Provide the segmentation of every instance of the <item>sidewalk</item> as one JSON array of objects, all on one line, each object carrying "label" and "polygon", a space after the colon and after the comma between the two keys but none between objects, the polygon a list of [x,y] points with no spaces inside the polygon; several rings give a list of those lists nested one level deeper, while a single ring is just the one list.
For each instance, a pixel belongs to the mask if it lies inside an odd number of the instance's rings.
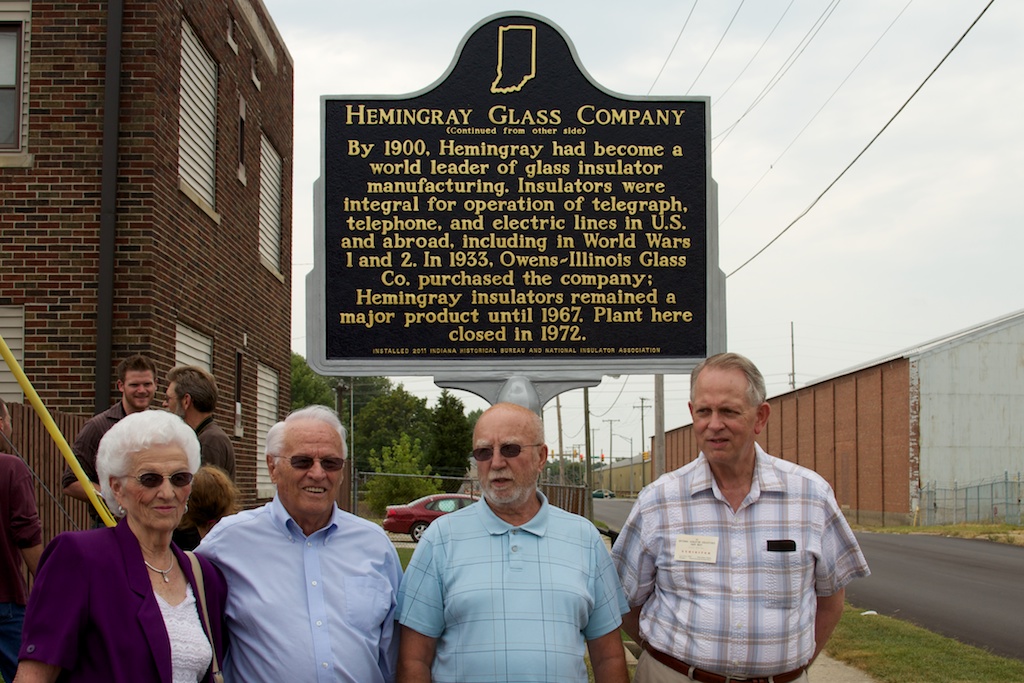
[{"label": "sidewalk", "polygon": [[874,679],[864,672],[854,667],[830,658],[827,654],[822,652],[808,671],[808,677],[812,683],[820,681],[831,683],[876,683]]}]

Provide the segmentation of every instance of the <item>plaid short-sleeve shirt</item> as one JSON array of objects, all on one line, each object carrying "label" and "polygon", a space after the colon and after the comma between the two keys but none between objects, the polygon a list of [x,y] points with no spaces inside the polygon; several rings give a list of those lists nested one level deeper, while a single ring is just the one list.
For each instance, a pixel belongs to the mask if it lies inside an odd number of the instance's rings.
[{"label": "plaid short-sleeve shirt", "polygon": [[[611,553],[630,606],[643,605],[640,617],[640,633],[652,647],[703,669],[740,677],[767,676],[804,666],[814,652],[814,623],[817,597],[833,595],[854,578],[869,575],[867,564],[827,482],[813,471],[770,456],[756,445],[756,464],[750,492],[735,513],[719,490],[705,456],[661,477],[642,491]],[[715,549],[711,557],[701,557],[686,550],[687,543]]]}]

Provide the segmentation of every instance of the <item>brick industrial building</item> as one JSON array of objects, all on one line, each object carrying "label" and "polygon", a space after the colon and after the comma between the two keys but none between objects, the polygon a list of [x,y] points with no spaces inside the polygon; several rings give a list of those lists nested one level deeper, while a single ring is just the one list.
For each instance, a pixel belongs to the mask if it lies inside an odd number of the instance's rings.
[{"label": "brick industrial building", "polygon": [[[261,0],[154,2],[122,0],[100,3],[17,0],[0,2],[0,330],[48,409],[66,414],[91,415],[115,401],[113,369],[122,358],[137,352],[153,357],[158,369],[158,402],[163,399],[164,372],[183,361],[207,366],[217,379],[221,395],[216,417],[235,443],[239,485],[248,501],[268,478],[258,455],[265,430],[289,407],[293,105],[293,63]],[[26,399],[5,365],[0,362],[0,395],[17,404]]]},{"label": "brick industrial building", "polygon": [[[908,524],[922,514],[922,494],[932,485],[947,486],[1007,478],[1011,494],[1000,493],[978,504],[992,507],[979,516],[1012,521],[1020,518],[1020,474],[1024,469],[1024,309],[878,359],[770,399],[770,420],[758,440],[768,453],[814,469],[833,485],[838,501],[852,520],[871,525]],[[666,432],[666,470],[670,471],[696,458],[698,453],[691,424]]]}]

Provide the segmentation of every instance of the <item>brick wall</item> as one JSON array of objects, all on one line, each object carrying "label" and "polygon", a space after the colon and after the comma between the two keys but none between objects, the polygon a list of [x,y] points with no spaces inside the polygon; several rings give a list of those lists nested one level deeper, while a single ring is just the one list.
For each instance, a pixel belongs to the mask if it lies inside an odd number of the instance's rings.
[{"label": "brick wall", "polygon": [[[769,422],[757,440],[768,453],[812,469],[826,479],[834,489],[838,503],[853,521],[871,525],[904,524],[909,521],[911,488],[917,486],[917,475],[911,470],[910,447],[909,361],[900,359],[771,398]],[[666,432],[666,469],[671,471],[697,458],[699,451],[691,424]]]},{"label": "brick wall", "polygon": [[[241,394],[244,437],[234,439],[242,488],[248,491],[254,476],[256,423],[256,362],[280,372],[280,414],[288,410],[290,365],[292,128],[293,73],[290,58],[259,1],[157,3],[128,0],[124,3],[116,214],[113,363],[136,351],[151,356],[158,366],[159,401],[163,399],[164,374],[174,363],[176,326],[179,322],[213,338],[213,370],[222,396],[216,419],[233,435],[236,353],[242,352]],[[107,3],[32,2],[30,81],[30,169],[0,168],[0,304],[25,307],[25,372],[49,409],[84,414],[93,413],[98,331],[96,325]],[[187,20],[218,65],[216,220],[179,188],[178,164],[181,21]],[[283,159],[281,269],[274,273],[261,264],[258,251],[260,133],[269,138]],[[239,99],[247,103],[244,144],[245,182],[239,180]],[[254,30],[242,7],[257,15],[262,30]]]}]

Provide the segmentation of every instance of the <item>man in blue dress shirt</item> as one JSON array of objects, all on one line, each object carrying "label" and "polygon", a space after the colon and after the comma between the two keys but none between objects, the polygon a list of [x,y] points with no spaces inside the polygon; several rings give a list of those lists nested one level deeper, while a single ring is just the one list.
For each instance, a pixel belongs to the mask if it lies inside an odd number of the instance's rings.
[{"label": "man in blue dress shirt", "polygon": [[437,519],[427,528],[411,560],[399,595],[399,620],[402,625],[398,675],[402,683],[486,683],[538,681],[553,683],[586,683],[588,679],[584,655],[589,652],[596,683],[627,683],[628,677],[619,627],[628,607],[605,544],[591,521],[551,506],[536,485],[548,456],[540,417],[527,408],[500,402],[482,414],[474,430],[473,452],[484,500]]},{"label": "man in blue dress shirt", "polygon": [[239,683],[294,681],[312,682],[383,683],[394,681],[398,643],[395,622],[396,599],[402,573],[395,547],[380,527],[339,509],[335,503],[343,478],[345,431],[334,412],[323,406],[312,406],[295,411],[268,431],[266,445],[267,464],[278,493],[270,504],[221,519],[196,550],[215,562],[223,571],[230,587],[226,613],[231,647],[224,666],[225,681]]}]

